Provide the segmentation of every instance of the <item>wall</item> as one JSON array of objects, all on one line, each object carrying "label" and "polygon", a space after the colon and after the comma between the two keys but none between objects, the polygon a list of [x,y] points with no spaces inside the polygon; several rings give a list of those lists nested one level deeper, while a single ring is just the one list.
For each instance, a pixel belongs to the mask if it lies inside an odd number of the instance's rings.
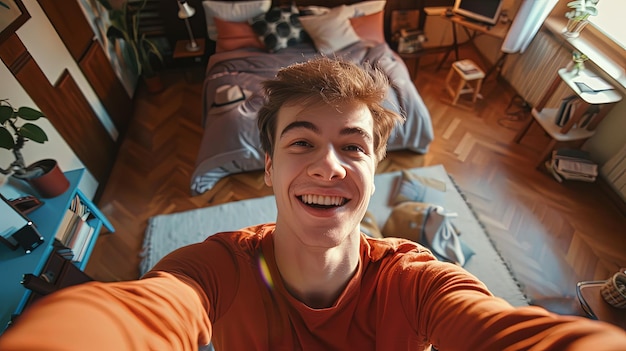
[{"label": "wall", "polygon": [[[97,97],[67,50],[43,11],[37,2],[33,0],[22,1],[31,17],[22,27],[17,30],[17,35],[50,81],[53,85],[66,68],[74,78],[93,109],[109,133],[116,139],[117,133],[109,117]],[[62,170],[66,171],[85,167],[50,123],[46,120],[38,124],[45,130],[49,138],[48,142],[42,145],[31,142],[27,143],[23,150],[23,154],[27,163],[31,163],[42,158],[53,158],[57,159]],[[9,98],[13,107],[26,106],[38,108],[13,76],[5,65],[0,64],[0,98]],[[89,197],[93,197],[97,189],[98,184],[92,175],[88,171],[78,187]],[[13,160],[13,154],[9,151],[0,148],[0,163],[5,169]],[[6,182],[6,177],[0,174],[0,183]]]}]

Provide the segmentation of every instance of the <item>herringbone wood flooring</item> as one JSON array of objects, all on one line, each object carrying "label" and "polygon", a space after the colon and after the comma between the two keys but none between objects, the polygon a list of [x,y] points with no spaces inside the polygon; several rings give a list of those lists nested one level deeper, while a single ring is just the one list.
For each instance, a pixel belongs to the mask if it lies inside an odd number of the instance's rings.
[{"label": "herringbone wood flooring", "polygon": [[[416,80],[417,87],[432,115],[436,138],[427,154],[422,156],[407,152],[393,152],[381,164],[378,171],[383,172],[426,165],[443,164],[465,194],[480,219],[531,298],[573,296],[578,280],[605,279],[620,267],[626,267],[625,219],[596,183],[569,182],[560,184],[544,173],[534,168],[539,151],[548,140],[539,130],[532,130],[522,144],[515,144],[512,140],[521,123],[507,117],[506,111],[514,93],[507,84],[492,77],[483,85],[482,96],[473,110],[449,106],[443,84],[447,68],[435,72],[436,61],[426,62],[423,58]],[[141,88],[135,100],[134,120],[120,150],[116,164],[98,205],[116,227],[116,233],[100,235],[87,269],[88,274],[96,279],[106,281],[137,279],[143,238],[148,218],[158,214],[169,213],[270,194],[271,190],[263,184],[262,172],[254,172],[232,176],[219,182],[214,189],[198,197],[190,197],[189,183],[201,137],[201,82],[188,82],[182,72],[173,71],[163,74],[167,89],[158,95],[149,95]]]}]

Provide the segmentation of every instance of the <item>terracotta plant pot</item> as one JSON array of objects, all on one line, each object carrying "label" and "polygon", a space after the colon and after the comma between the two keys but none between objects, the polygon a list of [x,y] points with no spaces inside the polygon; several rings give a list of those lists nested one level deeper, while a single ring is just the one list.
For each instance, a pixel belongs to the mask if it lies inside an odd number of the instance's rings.
[{"label": "terracotta plant pot", "polygon": [[45,172],[41,175],[36,177],[26,179],[30,186],[39,193],[42,197],[47,198],[55,197],[65,192],[69,187],[69,182],[59,167],[57,161],[52,159],[45,159],[36,162],[28,166],[27,169],[30,170],[37,168],[41,168]]}]

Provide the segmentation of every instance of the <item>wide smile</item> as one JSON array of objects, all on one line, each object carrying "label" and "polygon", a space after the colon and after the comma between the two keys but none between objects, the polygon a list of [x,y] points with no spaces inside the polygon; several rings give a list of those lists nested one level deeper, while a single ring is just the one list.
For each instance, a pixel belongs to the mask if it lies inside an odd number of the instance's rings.
[{"label": "wide smile", "polygon": [[346,204],[350,200],[344,197],[336,196],[331,196],[311,194],[298,195],[298,199],[304,204],[311,207],[321,209],[328,209],[333,208],[340,207]]}]

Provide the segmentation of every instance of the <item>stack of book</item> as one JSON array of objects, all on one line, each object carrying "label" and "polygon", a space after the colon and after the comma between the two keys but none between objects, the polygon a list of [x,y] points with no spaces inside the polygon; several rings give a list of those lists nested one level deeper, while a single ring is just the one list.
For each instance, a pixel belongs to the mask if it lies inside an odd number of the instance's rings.
[{"label": "stack of book", "polygon": [[398,44],[398,53],[414,53],[419,51],[422,49],[422,45],[426,40],[423,31],[416,29],[401,29],[399,33]]},{"label": "stack of book", "polygon": [[588,153],[582,150],[570,149],[558,149],[553,151],[551,160],[546,161],[546,167],[557,181],[561,182],[564,180],[576,180],[590,182],[594,182],[598,174],[598,166],[590,158]]},{"label": "stack of book", "polygon": [[[562,100],[555,117],[555,122],[558,126],[562,127],[566,125],[571,118],[575,115],[577,109],[581,108],[580,105],[580,100],[577,95],[573,95],[566,97]],[[576,124],[578,128],[585,128],[598,113],[600,108],[596,105],[592,105],[582,114],[584,115],[580,118],[580,122]]]},{"label": "stack of book", "polygon": [[82,261],[87,250],[88,244],[93,236],[95,229],[89,224],[87,220],[90,214],[89,210],[80,200],[77,195],[72,201],[70,206],[67,210],[55,235],[55,239],[59,243],[57,251],[63,251],[63,256],[78,262]]},{"label": "stack of book", "polygon": [[453,63],[454,65],[466,75],[476,74],[477,73],[481,72],[481,70],[476,66],[475,65],[473,61],[465,59],[465,60],[458,61]]}]

